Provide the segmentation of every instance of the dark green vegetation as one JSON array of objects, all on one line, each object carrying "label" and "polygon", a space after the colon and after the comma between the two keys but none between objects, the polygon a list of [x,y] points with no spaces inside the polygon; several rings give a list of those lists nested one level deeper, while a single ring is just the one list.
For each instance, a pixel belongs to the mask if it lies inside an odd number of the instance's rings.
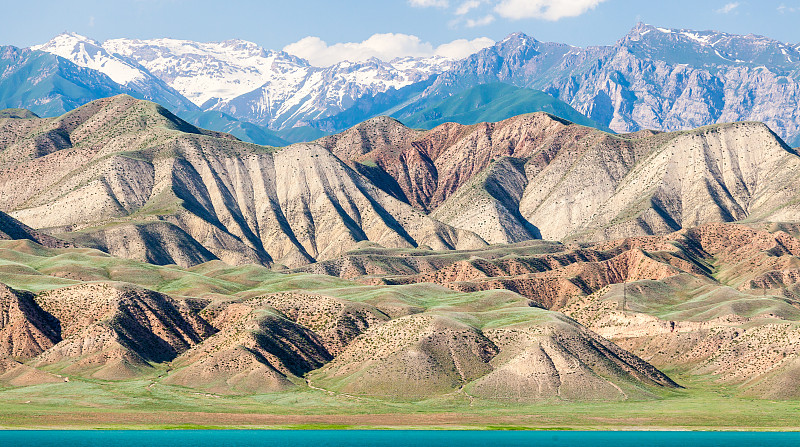
[{"label": "dark green vegetation", "polygon": [[[280,147],[288,145],[290,141],[285,140],[275,132],[260,126],[236,119],[224,113],[216,111],[188,111],[181,114],[181,118],[199,127],[228,133],[238,138],[243,141],[265,146]],[[302,139],[298,141],[309,141],[316,138]]]},{"label": "dark green vegetation", "polygon": [[484,122],[498,122],[517,115],[536,112],[545,112],[579,125],[591,127],[610,132],[608,128],[586,117],[567,104],[541,91],[516,87],[508,84],[492,83],[473,87],[439,102],[432,104],[428,101],[413,104],[392,115],[400,120],[406,125],[413,128],[431,129],[446,122],[453,122],[468,125]]}]

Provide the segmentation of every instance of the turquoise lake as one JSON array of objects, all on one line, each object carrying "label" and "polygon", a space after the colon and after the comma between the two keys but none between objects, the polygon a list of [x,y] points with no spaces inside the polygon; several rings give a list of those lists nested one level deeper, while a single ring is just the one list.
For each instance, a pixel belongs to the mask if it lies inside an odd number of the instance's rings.
[{"label": "turquoise lake", "polygon": [[0,431],[0,447],[36,446],[71,447],[75,446],[128,447],[162,446],[177,447],[199,447],[203,446],[236,447],[256,446],[289,447],[379,446],[394,447],[441,446],[476,447],[533,446],[540,447],[572,446],[647,447],[722,447],[735,446],[758,447],[796,447],[800,445],[800,433],[706,432],[566,432],[544,431],[388,431],[358,430],[317,430],[303,431],[297,430],[275,431],[245,430],[241,431],[193,430],[171,430],[167,431]]}]

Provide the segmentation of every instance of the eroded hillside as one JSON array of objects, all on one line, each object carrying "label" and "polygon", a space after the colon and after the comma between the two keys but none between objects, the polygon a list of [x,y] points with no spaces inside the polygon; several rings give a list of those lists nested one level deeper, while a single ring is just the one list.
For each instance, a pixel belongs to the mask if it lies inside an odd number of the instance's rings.
[{"label": "eroded hillside", "polygon": [[486,244],[476,234],[442,224],[385,193],[316,144],[300,144],[279,150],[243,143],[230,136],[193,127],[157,105],[122,95],[94,102],[56,119],[5,119],[0,122],[3,145],[0,154],[0,208],[21,221],[84,246],[95,247],[114,254],[158,264],[194,265],[217,258],[229,263],[296,266],[337,256],[361,241],[370,241],[392,247],[430,246],[437,249],[472,248]]},{"label": "eroded hillside", "polygon": [[0,241],[0,276],[2,305],[0,382],[18,386],[66,380],[98,380],[113,381],[145,379],[163,386],[178,386],[221,394],[248,394],[310,389],[387,399],[419,399],[458,394],[465,398],[508,401],[648,399],[679,386],[657,369],[560,313],[531,306],[527,298],[508,291],[459,293],[434,285],[368,286],[320,275],[275,273],[257,266],[230,267],[216,260],[187,270],[176,266],[161,267],[113,257],[92,249],[48,249],[28,240]]},{"label": "eroded hillside", "polygon": [[470,292],[504,289],[524,295],[535,306],[563,313],[660,368],[678,368],[697,375],[710,374],[722,382],[738,386],[745,394],[778,398],[800,397],[795,379],[800,352],[796,347],[800,334],[800,242],[797,224],[760,224],[752,226],[714,223],[659,236],[636,237],[585,245],[536,242],[490,247],[482,250],[439,253],[421,250],[403,251],[373,248],[354,251],[339,259],[314,264],[298,270],[338,276],[366,284],[403,284],[436,283],[455,291]]}]

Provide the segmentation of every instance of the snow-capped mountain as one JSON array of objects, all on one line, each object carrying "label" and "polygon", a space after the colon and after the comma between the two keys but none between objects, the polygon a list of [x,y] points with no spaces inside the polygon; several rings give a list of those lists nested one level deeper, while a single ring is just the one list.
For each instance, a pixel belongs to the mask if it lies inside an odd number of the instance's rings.
[{"label": "snow-capped mountain", "polygon": [[[426,79],[431,75],[449,66],[450,61],[435,59],[427,63],[420,61],[415,62],[424,64],[422,69],[416,68],[407,60],[392,61],[388,63],[375,59],[357,63],[343,62],[324,68],[309,67],[305,77],[292,89],[287,91],[281,83],[270,81],[253,91],[230,100],[220,102],[212,106],[212,110],[219,110],[237,117],[277,129],[302,125],[310,121],[326,117],[348,109],[360,97],[370,97],[393,88],[397,89]],[[394,67],[395,62],[401,69]],[[405,68],[408,64],[413,68]]]},{"label": "snow-capped mountain", "polygon": [[18,48],[11,46],[0,46],[0,108],[25,108],[40,116],[57,116],[95,99],[121,94],[136,95],[135,91],[117,83],[101,72],[77,65],[63,58],[44,52]]},{"label": "snow-capped mountain", "polygon": [[[53,110],[82,103],[96,91],[116,91],[159,102],[198,123],[221,123],[241,129],[236,120],[280,131],[307,124],[319,131],[338,131],[377,114],[390,114],[401,119],[481,84],[503,83],[544,91],[606,127],[622,133],[641,129],[678,130],[722,122],[749,120],[764,122],[792,145],[800,144],[800,47],[760,36],[663,28],[640,23],[613,45],[581,48],[559,43],[542,42],[518,32],[464,59],[404,58],[387,62],[376,59],[359,62],[343,62],[327,67],[314,67],[305,60],[280,51],[266,50],[251,42],[236,40],[206,43],[169,39],[140,40],[116,39],[100,43],[75,34],[63,34],[37,47],[25,59],[33,67],[46,62],[51,73],[58,67],[79,85],[76,75],[92,80],[74,99],[55,87],[42,94],[48,98],[16,97],[6,103],[36,107],[45,100]],[[24,70],[9,57],[9,66],[0,70]],[[54,59],[35,59],[44,52],[59,56]],[[7,77],[1,83],[16,81],[20,76]]]},{"label": "snow-capped mountain", "polygon": [[797,47],[762,36],[754,35],[738,35],[715,31],[697,31],[686,29],[669,29],[640,23],[620,42],[629,44],[638,43],[641,49],[650,50],[643,54],[666,62],[672,59],[685,61],[693,52],[706,63],[718,65],[743,64],[750,66],[795,66],[800,60],[800,52]]},{"label": "snow-capped mountain", "polygon": [[450,67],[454,61],[442,57],[424,58],[399,58],[387,63],[376,59],[358,63],[343,62],[330,67],[313,67],[305,60],[280,51],[266,50],[251,42],[240,40],[205,43],[171,39],[138,40],[126,39],[113,39],[103,43],[102,47],[109,53],[123,56],[134,61],[165,82],[203,109],[222,111],[240,119],[278,129],[337,113],[344,110],[360,97],[399,88],[425,79]]},{"label": "snow-capped mountain", "polygon": [[62,33],[44,44],[31,47],[31,50],[41,50],[62,57],[78,65],[102,72],[110,77],[113,81],[123,85],[135,82],[141,82],[146,80],[148,76],[146,72],[131,64],[109,54],[99,43],[84,36],[74,33]]},{"label": "snow-capped mountain", "polygon": [[[386,62],[375,59],[356,63],[344,62],[328,67],[313,67],[305,60],[280,51],[266,50],[251,42],[240,40],[205,43],[172,39],[137,40],[133,39],[114,39],[102,43],[74,33],[62,33],[44,44],[29,48],[34,54],[45,53],[109,79],[109,84],[118,84],[115,90],[160,103],[195,122],[208,121],[197,114],[203,112],[225,113],[238,120],[276,129],[283,129],[342,112],[359,99],[419,82],[451,67],[455,61],[441,57],[421,58],[405,57]],[[219,121],[219,116],[214,114],[214,120]]]},{"label": "snow-capped mountain", "polygon": [[73,33],[62,33],[44,44],[31,47],[33,51],[37,50],[55,55],[65,59],[79,66],[98,71],[106,75],[118,84],[139,93],[142,98],[158,102],[177,111],[192,110],[198,109],[182,95],[135,62],[108,51],[99,43],[89,38]]},{"label": "snow-capped mountain", "polygon": [[149,40],[117,39],[106,41],[103,45],[108,51],[130,58],[167,83],[200,107],[209,102],[215,104],[221,101],[228,101],[254,90],[267,83],[286,91],[296,90],[312,67],[304,60],[279,51],[266,50],[250,42],[239,40],[205,43],[164,38]]}]

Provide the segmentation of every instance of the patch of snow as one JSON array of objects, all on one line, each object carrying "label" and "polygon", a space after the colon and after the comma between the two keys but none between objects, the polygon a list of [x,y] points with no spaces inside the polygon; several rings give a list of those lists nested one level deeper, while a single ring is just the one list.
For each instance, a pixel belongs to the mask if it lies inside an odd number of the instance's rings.
[{"label": "patch of snow", "polygon": [[734,62],[733,60],[726,57],[722,55],[719,51],[715,49],[716,50],[714,50],[717,56],[725,60],[729,61]]},{"label": "patch of snow", "polygon": [[702,35],[698,33],[694,32],[682,31],[680,34],[689,39],[698,43],[702,45],[707,45],[712,37],[712,35]]}]

